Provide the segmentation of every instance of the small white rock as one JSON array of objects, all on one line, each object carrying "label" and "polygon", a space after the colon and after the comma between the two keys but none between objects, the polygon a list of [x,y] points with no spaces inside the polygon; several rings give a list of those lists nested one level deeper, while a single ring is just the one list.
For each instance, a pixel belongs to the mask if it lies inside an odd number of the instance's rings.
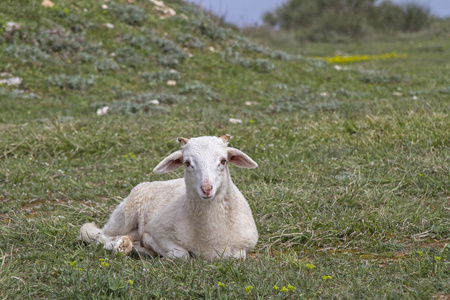
[{"label": "small white rock", "polygon": [[163,7],[165,6],[163,2],[164,1],[150,0],[150,2],[154,4],[154,5],[159,7]]},{"label": "small white rock", "polygon": [[167,12],[166,13],[170,16],[175,16],[176,15],[176,11],[175,10],[171,8],[167,8]]},{"label": "small white rock", "polygon": [[10,77],[12,78],[4,79],[0,80],[0,84],[7,84],[9,86],[13,85],[14,86],[18,86],[22,83],[22,79],[18,77]]},{"label": "small white rock", "polygon": [[104,25],[109,29],[113,29],[114,27],[114,25],[110,23],[105,23]]},{"label": "small white rock", "polygon": [[44,7],[53,7],[55,5],[52,1],[48,0],[42,0],[44,1],[40,4]]},{"label": "small white rock", "polygon": [[155,99],[149,101],[150,104],[159,105],[160,104],[159,100]]},{"label": "small white rock", "polygon": [[240,119],[234,118],[230,118],[229,121],[230,123],[235,124],[241,124],[242,122],[242,120]]},{"label": "small white rock", "polygon": [[7,22],[5,26],[4,27],[5,32],[10,33],[8,32],[12,32],[12,31],[17,29],[21,27],[20,26],[18,23],[14,22]]},{"label": "small white rock", "polygon": [[97,109],[97,112],[96,113],[98,116],[105,115],[108,113],[109,108],[108,106],[104,106],[104,107]]},{"label": "small white rock", "polygon": [[167,83],[167,85],[172,86],[174,86],[178,83],[174,80],[168,80]]}]

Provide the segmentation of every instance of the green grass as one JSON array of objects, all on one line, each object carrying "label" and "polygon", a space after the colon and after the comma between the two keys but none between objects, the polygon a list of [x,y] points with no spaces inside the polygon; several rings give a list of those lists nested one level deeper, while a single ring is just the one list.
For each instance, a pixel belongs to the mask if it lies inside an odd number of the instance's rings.
[{"label": "green grass", "polygon": [[[392,42],[305,45],[286,54],[256,44],[232,31],[213,24],[194,8],[177,1],[166,2],[177,11],[177,17],[161,20],[149,1],[138,1],[132,5],[144,9],[146,17],[141,20],[139,10],[127,9],[138,15],[129,21],[117,18],[114,11],[103,10],[98,2],[91,0],[56,2],[57,8],[43,9],[38,1],[10,1],[0,3],[1,24],[14,21],[22,27],[13,34],[2,29],[0,41],[0,66],[1,80],[12,76],[23,78],[20,87],[0,85],[0,297],[7,299],[50,298],[162,298],[171,299],[208,298],[249,299],[286,298],[431,298],[450,294],[450,254],[443,248],[450,238],[450,147],[450,91],[449,60],[450,44],[447,38],[421,36]],[[76,239],[81,224],[94,221],[103,226],[114,207],[140,182],[182,177],[182,170],[164,175],[153,174],[151,170],[167,155],[180,147],[175,141],[178,136],[221,135],[226,133],[233,135],[231,145],[249,154],[261,166],[254,170],[231,169],[232,177],[251,205],[260,236],[256,249],[245,261],[206,262],[199,260],[182,261],[136,256],[124,257],[113,254],[96,245],[79,243]],[[339,53],[355,55],[396,52],[407,54],[407,59],[370,61],[341,65],[342,70],[308,57],[335,55]],[[108,115],[96,116],[96,109],[105,105],[112,107]],[[229,118],[242,119],[240,124],[230,123]],[[178,83],[174,86],[166,84],[173,78]],[[187,33],[194,43],[185,43]],[[157,106],[147,101],[160,100]],[[114,24],[109,30],[104,23]]]}]

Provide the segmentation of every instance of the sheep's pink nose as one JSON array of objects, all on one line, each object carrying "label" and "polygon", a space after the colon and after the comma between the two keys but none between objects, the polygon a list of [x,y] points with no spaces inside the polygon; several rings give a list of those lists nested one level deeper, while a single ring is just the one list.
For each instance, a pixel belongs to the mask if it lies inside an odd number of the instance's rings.
[{"label": "sheep's pink nose", "polygon": [[202,192],[207,196],[209,196],[210,195],[213,188],[213,186],[209,184],[207,185],[202,185],[201,188]]}]

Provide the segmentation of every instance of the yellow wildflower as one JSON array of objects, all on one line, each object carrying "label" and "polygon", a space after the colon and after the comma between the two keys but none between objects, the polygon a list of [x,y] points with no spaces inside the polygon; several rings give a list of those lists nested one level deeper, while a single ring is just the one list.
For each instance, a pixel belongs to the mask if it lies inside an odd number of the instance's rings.
[{"label": "yellow wildflower", "polygon": [[101,265],[105,267],[109,267],[109,263],[108,263],[104,261],[100,263],[102,264]]},{"label": "yellow wildflower", "polygon": [[77,263],[77,261],[72,261],[74,262],[69,262],[69,265],[72,267],[76,267]]},{"label": "yellow wildflower", "polygon": [[331,279],[332,279],[332,276],[327,275],[323,275],[322,278],[324,281]]},{"label": "yellow wildflower", "polygon": [[321,59],[326,61],[329,63],[348,63],[364,61],[373,60],[397,59],[406,59],[408,55],[404,54],[399,54],[395,52],[391,52],[393,53],[387,53],[379,55],[363,55],[347,56],[343,56],[339,55],[330,57],[316,57],[316,59]]}]

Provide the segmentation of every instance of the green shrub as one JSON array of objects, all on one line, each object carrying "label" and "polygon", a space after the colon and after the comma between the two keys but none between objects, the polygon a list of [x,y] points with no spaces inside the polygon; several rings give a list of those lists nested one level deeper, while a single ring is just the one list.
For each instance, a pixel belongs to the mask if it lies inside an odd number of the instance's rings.
[{"label": "green shrub", "polygon": [[150,102],[146,102],[140,103],[124,100],[126,101],[118,101],[114,102],[109,105],[109,112],[124,115],[133,115],[139,113],[148,113],[165,114],[171,111],[169,108],[164,106],[156,105]]},{"label": "green shrub", "polygon": [[387,32],[397,31],[401,29],[403,25],[403,17],[402,19],[403,12],[401,7],[389,1],[384,1],[374,8],[369,15],[369,21],[371,26],[377,30]]},{"label": "green shrub", "polygon": [[417,3],[411,2],[409,3],[405,3],[402,8],[404,13],[403,17],[404,21],[403,26],[403,31],[410,31],[414,32],[422,29],[430,22],[431,16],[431,12],[429,8],[420,5]]},{"label": "green shrub", "polygon": [[77,33],[81,32],[90,27],[94,25],[91,22],[86,20],[85,18],[73,13],[70,13],[70,11],[68,8],[64,8],[64,9],[57,6],[57,7],[51,10],[50,12],[54,14],[60,21],[63,25],[67,26],[73,32]]},{"label": "green shrub", "polygon": [[50,54],[52,53],[59,52],[75,53],[89,45],[82,34],[74,34],[69,32],[65,29],[61,27],[56,27],[51,29],[46,29],[39,31],[35,37],[40,49]]},{"label": "green shrub", "polygon": [[4,97],[8,97],[26,100],[40,99],[41,98],[37,95],[36,94],[27,92],[19,89],[14,89],[10,90],[8,89],[0,88],[0,96]]},{"label": "green shrub", "polygon": [[343,0],[339,1],[331,0],[323,0],[319,1],[311,0],[289,0],[273,12],[265,14],[264,19],[265,23],[272,27],[278,27],[282,30],[294,32],[302,38],[306,38],[312,41],[330,41],[335,42],[346,41],[349,39],[360,38],[376,31],[383,32],[400,32],[417,31],[423,29],[429,22],[431,18],[430,10],[422,5],[412,2],[404,3],[400,5],[387,1],[379,3],[373,0]]},{"label": "green shrub", "polygon": [[156,99],[160,104],[164,104],[169,105],[186,102],[186,96],[172,94],[162,93],[154,93],[152,92],[140,94],[136,94],[130,91],[123,91],[119,92],[115,92],[115,97],[123,101],[129,101],[134,102],[139,104],[146,103],[150,103]]},{"label": "green shrub", "polygon": [[139,54],[131,47],[124,47],[116,49],[115,53],[115,57],[117,61],[118,62],[132,68],[136,68],[140,67],[145,64],[145,62]]},{"label": "green shrub", "polygon": [[394,84],[406,81],[408,80],[408,78],[401,75],[393,74],[392,75],[382,72],[370,71],[362,74],[361,78],[360,76],[360,81],[365,83],[374,84]]},{"label": "green shrub", "polygon": [[22,62],[36,62],[45,61],[49,60],[50,56],[46,53],[35,47],[26,45],[20,45],[20,46],[13,44],[14,45],[7,46],[4,50],[4,52],[10,56],[20,60]]},{"label": "green shrub", "polygon": [[94,68],[98,71],[119,70],[119,65],[113,60],[109,58],[107,58],[107,59],[95,61],[94,66]]},{"label": "green shrub", "polygon": [[183,94],[194,94],[193,100],[194,99],[195,100],[198,98],[195,96],[200,96],[205,100],[210,101],[215,100],[219,100],[219,95],[211,90],[209,87],[199,82],[195,82],[192,84],[186,84],[180,89],[180,93]]},{"label": "green shrub", "polygon": [[149,39],[146,37],[142,35],[136,36],[128,34],[124,34],[122,38],[122,41],[128,45],[138,49],[142,49],[146,47],[149,43]]},{"label": "green shrub", "polygon": [[179,103],[183,103],[187,100],[185,96],[170,94],[159,94],[150,92],[141,94],[136,94],[130,91],[122,91],[118,92],[115,92],[115,97],[119,99],[119,100],[109,103],[104,102],[94,103],[91,107],[95,110],[102,107],[107,106],[109,107],[108,113],[127,115],[131,115],[140,113],[161,114],[165,114],[170,112],[170,108],[166,106]]},{"label": "green shrub", "polygon": [[140,7],[133,5],[123,5],[111,3],[110,5],[109,3],[109,8],[113,15],[123,22],[129,25],[136,26],[136,25],[140,25],[145,21],[147,17],[145,11]]},{"label": "green shrub", "polygon": [[228,29],[221,27],[217,26],[214,24],[205,20],[198,20],[193,23],[195,29],[201,34],[209,38],[214,41],[222,41],[226,40],[230,37],[231,33]]},{"label": "green shrub", "polygon": [[248,69],[252,69],[255,71],[263,73],[267,73],[275,69],[275,67],[269,60],[261,59],[254,59],[254,60],[241,57],[236,57],[238,58],[230,59],[229,61],[230,63],[239,65],[243,67]]},{"label": "green shrub", "polygon": [[157,56],[157,62],[161,65],[165,67],[173,68],[177,67],[180,63],[179,57],[175,55],[162,55],[162,54]]},{"label": "green shrub", "polygon": [[153,80],[164,81],[173,80],[177,80],[181,79],[181,77],[180,73],[174,70],[163,70],[165,71],[150,72],[146,72],[141,74],[140,76],[145,79],[150,81]]},{"label": "green shrub", "polygon": [[306,101],[300,97],[296,96],[283,95],[275,98],[273,98],[271,100],[267,110],[265,111],[269,113],[290,112],[303,109],[306,107]]},{"label": "green shrub", "polygon": [[94,84],[95,82],[96,77],[92,75],[87,76],[89,77],[85,77],[78,75],[71,75],[62,74],[54,76],[49,76],[48,79],[49,82],[54,85],[61,88],[66,88],[76,90],[84,90],[88,88]]},{"label": "green shrub", "polygon": [[384,1],[379,5],[374,7],[369,15],[369,22],[375,29],[386,32],[399,31],[409,32],[414,31],[418,31],[426,27],[429,23],[431,19],[431,12],[429,8],[413,2],[406,2],[401,5],[397,5],[389,1]]},{"label": "green shrub", "polygon": [[181,43],[183,46],[193,48],[203,48],[205,45],[200,39],[190,34],[183,34],[178,36],[177,41]]},{"label": "green shrub", "polygon": [[156,37],[152,39],[152,42],[156,44],[162,52],[163,54],[172,55],[177,57],[183,59],[186,57],[186,52],[175,43],[173,41],[163,38]]},{"label": "green shrub", "polygon": [[173,68],[184,61],[187,55],[185,51],[172,41],[164,38],[154,37],[156,38],[152,38],[152,42],[156,44],[162,53],[157,55],[157,62],[163,66]]}]

